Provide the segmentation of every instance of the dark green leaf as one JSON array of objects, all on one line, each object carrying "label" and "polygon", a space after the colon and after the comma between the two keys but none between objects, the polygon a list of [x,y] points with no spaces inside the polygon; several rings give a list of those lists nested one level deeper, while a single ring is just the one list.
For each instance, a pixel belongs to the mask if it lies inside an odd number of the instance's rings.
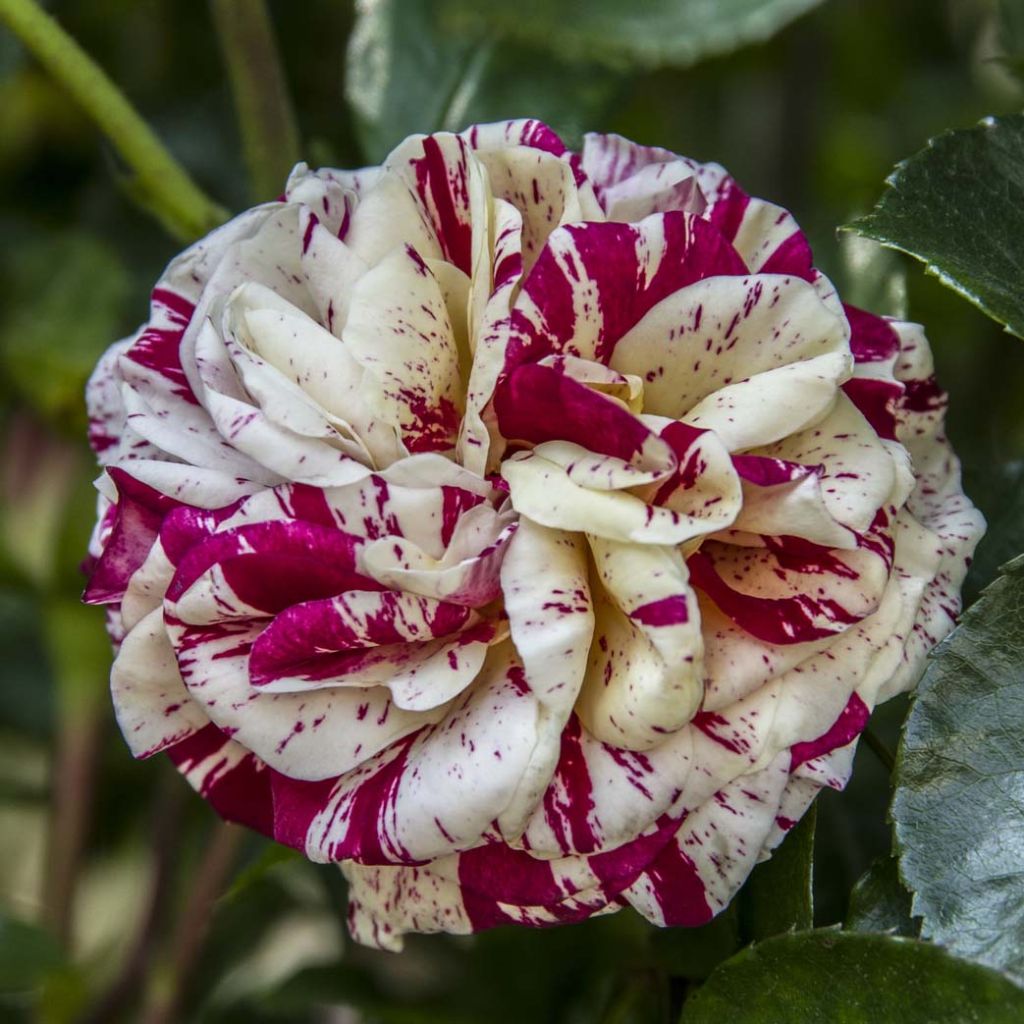
[{"label": "dark green leaf", "polygon": [[637,5],[614,0],[568,0],[559,4],[544,0],[521,0],[513,5],[481,5],[473,0],[446,0],[441,9],[457,25],[486,24],[490,30],[548,48],[561,59],[597,59],[614,66],[686,66],[712,55],[722,54],[749,43],[763,41],[797,17],[816,6],[822,0],[649,0]]},{"label": "dark green leaf", "polygon": [[471,124],[524,117],[538,118],[551,126],[571,146],[578,146],[584,133],[602,128],[609,107],[622,89],[625,79],[618,73],[591,63],[552,61],[547,53],[509,40],[501,40],[487,46],[488,59],[472,64],[448,111],[443,128],[461,129]]},{"label": "dark green leaf", "polygon": [[849,909],[845,925],[846,929],[862,932],[893,932],[899,935],[915,938],[920,934],[920,920],[912,917],[911,908],[911,896],[899,879],[896,859],[886,856],[875,861],[870,868],[858,881],[851,892]]},{"label": "dark green leaf", "polygon": [[40,985],[46,975],[59,969],[64,964],[64,956],[57,942],[50,934],[38,927],[0,913],[0,993],[13,993],[30,991]]},{"label": "dark green leaf", "polygon": [[572,138],[593,126],[622,83],[619,77],[584,61],[580,65],[551,61],[547,55],[497,37],[476,25],[462,32],[448,30],[438,22],[437,5],[429,0],[385,0],[362,7],[349,44],[345,92],[354,112],[366,157],[374,162],[383,159],[394,146],[409,134],[439,130],[458,130],[470,124],[517,117],[538,117]]},{"label": "dark green leaf", "polygon": [[951,951],[1024,977],[1024,757],[1024,560],[1024,556],[1007,565],[1006,571],[965,614],[962,623],[937,650],[921,682],[900,743],[892,811],[903,879],[914,893],[913,912],[923,917],[922,934],[949,947]]},{"label": "dark green leaf", "polygon": [[937,946],[901,937],[823,930],[779,936],[748,948],[721,966],[685,1004],[680,1024],[892,1024],[966,1024],[1014,1024],[1024,1018],[1024,993],[996,971],[955,958]]},{"label": "dark green leaf", "polygon": [[411,133],[428,131],[441,127],[461,81],[471,72],[473,63],[487,58],[476,38],[464,36],[443,37],[436,28],[429,0],[385,0],[362,6],[349,41],[346,69],[346,95],[355,115],[366,158],[379,162],[396,143]]},{"label": "dark green leaf", "polygon": [[925,263],[929,271],[1018,336],[1024,337],[1024,292],[1021,288],[1021,267],[1024,262],[1024,114],[987,119],[972,129],[947,132],[931,140],[927,148],[897,166],[888,179],[888,188],[873,211],[848,227],[886,245],[906,252]]},{"label": "dark green leaf", "polygon": [[813,926],[813,867],[816,806],[812,805],[811,809],[786,837],[770,859],[755,868],[745,886],[740,899],[740,919],[744,937],[748,940],[758,940],[791,930],[806,930]]},{"label": "dark green leaf", "polygon": [[66,964],[56,970],[46,974],[41,991],[37,999],[36,1020],[45,1024],[69,1024],[80,1021],[90,996],[90,991],[87,971],[80,965]]}]

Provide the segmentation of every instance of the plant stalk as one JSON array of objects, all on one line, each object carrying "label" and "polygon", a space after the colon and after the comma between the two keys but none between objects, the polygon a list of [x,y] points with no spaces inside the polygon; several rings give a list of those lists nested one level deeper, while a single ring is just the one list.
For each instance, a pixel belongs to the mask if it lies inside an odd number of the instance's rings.
[{"label": "plant stalk", "polygon": [[173,1024],[180,1019],[180,1007],[203,947],[216,901],[222,893],[245,836],[245,830],[236,825],[218,823],[191,881],[188,899],[182,911],[174,937],[166,972],[159,979],[148,1009],[142,1018],[144,1024]]},{"label": "plant stalk", "polygon": [[106,699],[110,660],[110,647],[96,609],[86,608],[73,599],[55,597],[43,603],[41,607],[49,658],[55,682],[57,736],[51,784],[50,826],[43,898],[44,921],[67,949],[72,945],[74,903],[81,866],[94,809],[95,785],[108,717]]},{"label": "plant stalk", "polygon": [[180,842],[186,785],[171,767],[167,766],[159,782],[151,827],[151,863],[149,891],[138,921],[135,939],[116,977],[95,1003],[78,1019],[77,1024],[105,1024],[120,1017],[123,1011],[136,999],[145,979],[147,969],[159,937],[159,932],[169,895]]},{"label": "plant stalk", "polygon": [[168,230],[182,240],[192,240],[206,233],[228,218],[226,212],[203,193],[109,77],[64,29],[33,0],[0,0],[0,18],[50,73],[61,84],[108,138],[134,174],[137,191]]},{"label": "plant stalk", "polygon": [[274,35],[273,26],[265,0],[211,0],[213,16],[229,77],[241,135],[252,195],[256,202],[269,201],[280,193],[289,172],[299,158],[299,136],[294,112]]}]

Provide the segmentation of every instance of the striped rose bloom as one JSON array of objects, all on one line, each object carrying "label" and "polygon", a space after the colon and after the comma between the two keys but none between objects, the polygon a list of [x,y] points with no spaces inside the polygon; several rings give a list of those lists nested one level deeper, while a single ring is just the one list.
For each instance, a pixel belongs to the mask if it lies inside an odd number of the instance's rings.
[{"label": "striped rose bloom", "polygon": [[136,757],[164,752],[216,810],[322,862],[339,862],[350,884],[349,924],[358,941],[397,950],[405,933],[570,922],[630,905],[656,925],[701,925],[723,908],[825,785],[841,789],[872,707],[915,684],[925,653],[953,627],[966,565],[984,524],[960,489],[958,463],[943,435],[944,403],[922,328],[842,305],[788,212],[745,194],[721,167],[597,134],[574,154],[542,123],[520,120],[405,140],[381,166],[352,172],[296,168],[281,199],[245,212],[174,259],[153,292],[148,323],[104,355],[89,385],[92,445],[104,467],[86,600],[107,605],[117,653],[111,683],[118,723]]}]

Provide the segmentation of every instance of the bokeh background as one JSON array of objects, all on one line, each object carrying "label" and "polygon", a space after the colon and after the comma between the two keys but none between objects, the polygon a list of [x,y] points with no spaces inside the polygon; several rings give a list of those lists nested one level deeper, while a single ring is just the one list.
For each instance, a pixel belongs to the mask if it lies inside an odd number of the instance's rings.
[{"label": "bokeh background", "polygon": [[[145,317],[149,286],[181,245],[134,201],[124,168],[92,124],[5,30],[0,29],[0,978],[0,1020],[269,1022],[658,1021],[667,1010],[629,997],[657,974],[679,993],[745,940],[745,896],[714,923],[696,932],[655,932],[630,913],[533,935],[505,929],[475,938],[418,937],[398,956],[352,947],[344,936],[344,885],[337,870],[311,865],[261,839],[220,824],[163,760],[134,764],[117,734],[106,692],[110,656],[99,611],[79,606],[81,561],[93,518],[95,468],[84,441],[83,383],[100,352]],[[835,231],[875,202],[892,167],[942,130],[1021,108],[1024,94],[1008,70],[996,0],[827,0],[767,40],[684,67],[640,67],[517,37],[481,17],[438,23],[428,1],[408,2],[397,31],[375,38],[366,26],[374,3],[270,0],[270,9],[306,161],[345,167],[374,162],[405,133],[509,116],[544,116],[573,143],[585,129],[608,130],[727,166],[747,190],[791,208],[812,239],[818,263],[848,300],[926,323],[952,404],[948,429],[964,461],[968,491],[994,524],[1023,515],[1024,348],[914,264]],[[210,7],[199,0],[55,0],[47,6],[112,76],[207,192],[232,212],[264,199],[246,173],[229,82]],[[852,786],[818,801],[814,914],[819,925],[843,920],[851,885],[890,845],[886,756],[862,744]],[[967,587],[972,598],[1005,557],[997,528],[983,544]],[[873,726],[881,747],[894,748],[905,702],[883,707]]]}]

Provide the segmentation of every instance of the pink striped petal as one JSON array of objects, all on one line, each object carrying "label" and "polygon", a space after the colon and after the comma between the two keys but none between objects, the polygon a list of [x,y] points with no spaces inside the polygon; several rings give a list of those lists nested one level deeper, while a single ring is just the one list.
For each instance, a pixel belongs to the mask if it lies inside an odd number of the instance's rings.
[{"label": "pink striped petal", "polygon": [[270,787],[270,773],[261,761],[210,723],[204,728],[168,749],[170,759],[188,782],[225,820],[243,825],[268,836],[274,835],[274,812]]},{"label": "pink striped petal", "polygon": [[467,379],[466,408],[458,440],[457,454],[461,463],[469,469],[482,475],[495,466],[503,451],[501,439],[485,420],[484,414],[507,358],[509,344],[514,341],[509,316],[522,274],[522,214],[509,203],[497,199],[494,204],[495,231],[492,267],[493,290],[482,303],[475,293],[471,298],[469,331],[472,338],[472,365]]},{"label": "pink striped petal", "polygon": [[486,228],[487,174],[463,137],[445,133],[438,133],[430,136],[410,138],[389,155],[386,166],[401,176],[418,201],[421,211],[435,238],[442,257],[468,275],[473,276],[486,258],[484,251]]},{"label": "pink striped petal", "polygon": [[348,320],[342,338],[350,354],[367,372],[367,383],[379,415],[399,430],[410,451],[441,451],[455,446],[463,398],[456,346],[446,304],[436,279],[416,251],[409,246],[390,255],[360,279],[354,289]]},{"label": "pink striped petal", "polygon": [[743,491],[742,508],[734,523],[735,530],[767,536],[794,536],[825,547],[848,549],[856,546],[856,537],[853,531],[841,524],[829,509],[823,490],[824,467],[820,464],[809,465],[766,456],[749,454],[734,457],[733,461],[741,477]]},{"label": "pink striped petal", "polygon": [[594,617],[588,575],[586,549],[580,536],[548,529],[524,518],[508,548],[501,570],[501,587],[512,640],[523,663],[524,681],[540,703],[537,744],[513,798],[498,822],[505,837],[516,837],[521,834],[540,797],[549,784],[563,745],[563,730],[582,687],[594,631]]},{"label": "pink striped petal", "polygon": [[601,589],[597,597],[595,638],[577,711],[588,731],[597,739],[628,750],[648,750],[685,725],[699,708],[703,696],[702,675],[703,646],[696,603],[682,556],[673,548],[611,542],[594,537],[590,544]]},{"label": "pink striped petal", "polygon": [[311,817],[305,830],[307,854],[317,862],[350,858],[368,864],[407,863],[431,859],[474,844],[511,799],[535,743],[536,700],[522,682],[522,669],[511,660],[508,646],[494,648],[476,685],[435,725],[382,753],[340,781]]},{"label": "pink striped petal", "polygon": [[[561,447],[566,456],[557,459],[575,482],[596,489],[624,488],[662,477],[677,467],[676,458],[671,446],[616,400],[587,387],[550,365],[526,364],[510,372],[496,389],[494,401],[497,426],[505,438],[514,441],[526,441],[542,447],[544,456],[552,459],[552,442],[568,442],[571,448]],[[606,458],[587,458],[592,453]]]},{"label": "pink striped petal", "polygon": [[865,547],[850,551],[830,551],[801,541],[778,539],[765,548],[728,546],[712,540],[687,559],[693,583],[738,625],[760,639],[776,644],[809,642],[843,631],[878,608],[891,564],[886,551]]},{"label": "pink striped petal", "polygon": [[513,506],[521,515],[554,529],[588,532],[605,539],[655,544],[679,544],[730,525],[736,510],[726,507],[721,515],[716,505],[707,505],[693,514],[651,504],[632,494],[620,490],[598,491],[575,483],[560,465],[537,454],[525,453],[506,460],[502,465],[502,476],[508,482]]},{"label": "pink striped petal", "polygon": [[836,521],[853,530],[867,530],[880,508],[893,498],[893,492],[899,483],[896,464],[888,448],[881,442],[868,422],[845,395],[839,394],[830,413],[812,427],[793,433],[781,440],[752,450],[752,454],[808,465],[820,466],[821,497],[827,511]]},{"label": "pink striped petal", "polygon": [[717,277],[682,288],[657,304],[617,342],[609,364],[616,370],[644,377],[646,412],[679,419],[717,390],[787,365],[846,350],[849,332],[844,319],[825,307],[811,286],[797,278],[771,275]]},{"label": "pink striped petal", "polygon": [[521,146],[537,149],[560,157],[567,151],[564,143],[554,130],[544,123],[535,119],[513,119],[490,123],[473,125],[461,134],[474,151],[486,152]]},{"label": "pink striped petal", "polygon": [[512,326],[521,341],[510,351],[505,367],[526,359],[537,360],[553,352],[608,362],[617,342],[657,304],[681,288],[713,275],[746,274],[746,267],[731,245],[708,222],[683,212],[654,215],[636,224],[606,224],[568,225],[554,231],[523,285],[513,312]]},{"label": "pink striped petal", "polygon": [[162,608],[157,607],[129,630],[119,648],[111,673],[111,689],[118,725],[134,757],[145,758],[176,744],[204,728],[209,720],[200,707],[191,699],[179,673],[174,651],[164,625]]}]

